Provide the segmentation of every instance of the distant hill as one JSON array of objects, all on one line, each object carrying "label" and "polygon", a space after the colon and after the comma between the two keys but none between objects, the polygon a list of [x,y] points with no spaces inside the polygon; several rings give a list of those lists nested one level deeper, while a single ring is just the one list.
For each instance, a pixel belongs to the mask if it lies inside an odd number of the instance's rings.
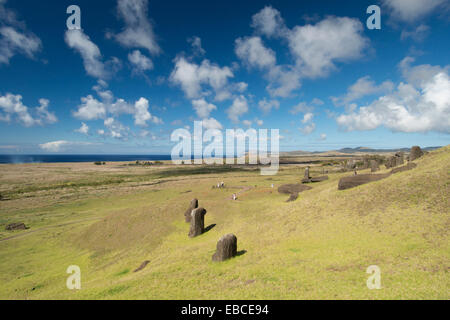
[{"label": "distant hill", "polygon": [[[365,147],[358,147],[354,148],[343,148],[335,151],[337,152],[350,154],[357,153],[381,153],[398,152],[400,151],[405,152],[409,152],[410,148],[387,149],[373,149]],[[427,151],[432,151],[441,148],[441,146],[436,146],[438,147],[428,147],[422,148],[422,150]]]},{"label": "distant hill", "polygon": [[[358,147],[354,148],[343,148],[338,150],[322,151],[315,151],[311,152],[298,150],[299,151],[280,152],[280,157],[297,157],[313,155],[343,155],[341,156],[348,155],[369,153],[386,153],[401,152],[399,151],[405,152],[409,154],[410,148],[386,149],[374,149],[366,147]],[[441,148],[439,145],[434,147],[425,147],[421,150],[428,151],[432,151]]]}]

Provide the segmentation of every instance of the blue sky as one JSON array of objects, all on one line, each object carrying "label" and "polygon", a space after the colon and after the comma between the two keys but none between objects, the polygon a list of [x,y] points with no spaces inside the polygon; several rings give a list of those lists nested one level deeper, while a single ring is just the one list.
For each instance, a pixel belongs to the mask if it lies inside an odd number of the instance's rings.
[{"label": "blue sky", "polygon": [[[449,0],[407,0],[337,1],[176,1],[169,0],[53,1],[0,0],[0,153],[77,153],[166,154],[171,150],[170,134],[177,128],[193,129],[193,120],[203,120],[204,128],[280,128],[280,150],[326,150],[362,146],[382,148],[447,145],[450,140],[449,22]],[[81,30],[66,30],[67,7],[74,4],[81,8]],[[368,30],[366,8],[374,4],[381,8],[381,30]]]}]

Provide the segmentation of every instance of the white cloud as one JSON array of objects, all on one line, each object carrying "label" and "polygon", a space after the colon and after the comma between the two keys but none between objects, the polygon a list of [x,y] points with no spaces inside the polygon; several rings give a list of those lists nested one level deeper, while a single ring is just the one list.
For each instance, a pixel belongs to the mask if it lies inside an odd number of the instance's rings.
[{"label": "white cloud", "polygon": [[39,144],[39,147],[43,150],[49,152],[57,153],[58,152],[65,151],[66,148],[71,147],[89,146],[98,145],[98,143],[80,142],[67,141],[63,140],[58,140],[60,141],[46,142],[48,143]]},{"label": "white cloud", "polygon": [[128,59],[133,66],[134,71],[139,73],[144,72],[148,70],[152,70],[154,67],[152,60],[144,55],[138,50],[134,50],[133,52],[128,54]]},{"label": "white cloud", "polygon": [[270,82],[266,89],[274,97],[288,97],[292,92],[300,87],[300,72],[294,67],[286,65],[276,65],[276,59],[275,52],[269,48],[265,47],[260,37],[248,37],[244,38],[238,38],[235,42],[235,52],[244,64],[251,68],[255,68],[264,71],[264,77]]},{"label": "white cloud", "polygon": [[283,20],[279,11],[270,6],[266,6],[266,7],[252,17],[252,22],[251,26],[260,34],[264,35],[268,37],[274,37],[279,36],[283,33],[287,31]]},{"label": "white cloud", "polygon": [[229,109],[228,108],[226,112],[227,112],[229,119],[230,119],[234,122],[239,122],[239,117],[248,112],[249,108],[248,107],[247,99],[243,96],[242,95],[240,96],[235,98],[232,104]]},{"label": "white cloud", "polygon": [[310,105],[305,102],[301,102],[296,105],[297,106],[292,107],[290,111],[288,111],[292,114],[305,113],[311,112],[314,110],[314,106]]},{"label": "white cloud", "polygon": [[88,75],[100,79],[106,79],[120,67],[121,63],[117,58],[113,58],[105,64],[102,60],[102,56],[100,50],[96,44],[90,40],[90,38],[81,30],[77,30],[67,30],[65,34],[65,41],[68,46],[78,52],[82,57],[85,70]]},{"label": "white cloud", "polygon": [[106,107],[104,103],[96,99],[91,95],[86,96],[88,97],[82,97],[81,100],[82,104],[78,105],[78,110],[72,114],[77,118],[83,120],[94,120],[104,118],[106,115]]},{"label": "white cloud", "polygon": [[8,93],[4,96],[0,96],[0,111],[3,111],[0,114],[0,121],[6,122],[10,122],[12,118],[15,118],[18,122],[27,127],[38,125],[52,124],[58,121],[58,120],[54,113],[50,112],[48,109],[49,104],[49,100],[45,99],[39,99],[40,106],[35,108],[32,112],[34,116],[30,113],[29,109],[30,108],[23,104],[21,95],[16,95]]},{"label": "white cloud", "polygon": [[[427,132],[432,131],[446,133],[450,133],[450,81],[448,73],[448,67],[444,69],[433,67],[428,65],[424,65],[411,68],[403,60],[403,72],[407,79],[414,81],[406,84],[402,82],[397,86],[397,90],[390,94],[380,97],[367,106],[364,106],[350,113],[341,115],[336,119],[338,124],[345,129],[349,131],[356,130],[372,130],[377,128],[383,126],[395,132]],[[417,79],[417,74],[421,74],[426,76],[421,80]]]},{"label": "white cloud", "polygon": [[327,139],[327,135],[324,133],[322,133],[319,138],[320,141],[325,141]]},{"label": "white cloud", "polygon": [[313,113],[306,113],[303,118],[302,123],[305,124],[309,122],[313,119],[314,115]]},{"label": "white cloud", "polygon": [[264,99],[259,101],[258,105],[260,110],[265,114],[266,114],[270,113],[272,109],[279,109],[280,105],[279,101],[275,100],[270,100],[268,101],[265,97]]},{"label": "white cloud", "polygon": [[123,31],[116,35],[108,34],[108,36],[114,37],[122,46],[130,48],[145,48],[152,54],[159,54],[161,50],[156,40],[152,25],[148,19],[148,0],[118,0],[117,12],[121,20],[123,20],[125,24]]},{"label": "white cloud", "polygon": [[42,44],[40,39],[34,34],[27,30],[24,22],[17,20],[16,14],[11,10],[4,7],[5,1],[0,1],[0,64],[9,64],[10,59],[17,54],[21,54],[34,59],[35,54],[42,49]]},{"label": "white cloud", "polygon": [[203,56],[206,52],[202,47],[201,38],[197,37],[199,36],[195,36],[187,39],[188,43],[190,43],[192,47],[193,53],[196,56]]},{"label": "white cloud", "polygon": [[155,124],[161,124],[164,122],[159,117],[152,115],[149,111],[149,101],[142,97],[133,104],[128,102],[121,98],[115,99],[113,94],[111,91],[104,89],[107,83],[101,83],[93,88],[102,100],[99,100],[90,95],[81,98],[81,103],[73,113],[73,116],[81,120],[89,120],[106,119],[109,115],[118,116],[122,114],[128,114],[134,116],[135,124],[139,126],[146,126],[149,121]]},{"label": "white cloud", "polygon": [[255,119],[255,123],[256,122],[258,126],[262,126],[264,123],[264,121],[259,119]]},{"label": "white cloud", "polygon": [[353,101],[355,101],[365,96],[374,94],[379,93],[386,93],[392,91],[394,88],[394,84],[390,81],[385,81],[378,86],[368,75],[359,79],[352,85],[348,88],[347,92],[344,96],[338,97],[331,97],[333,103],[337,106],[341,106],[346,105]]},{"label": "white cloud", "polygon": [[202,122],[204,128],[207,129],[216,129],[221,130],[222,128],[222,124],[221,126],[220,122],[213,118],[208,118],[210,119],[203,119]]},{"label": "white cloud", "polygon": [[216,64],[212,64],[209,60],[204,59],[200,65],[190,62],[183,57],[177,57],[175,60],[175,67],[170,76],[170,81],[175,84],[180,85],[186,96],[190,99],[196,99],[209,94],[202,90],[202,85],[206,85],[212,88],[216,95],[216,100],[222,101],[230,97],[229,90],[228,79],[235,77],[229,67],[220,67]]},{"label": "white cloud", "polygon": [[244,120],[242,121],[243,125],[244,125],[248,127],[251,127],[252,125],[252,121],[248,120]]},{"label": "white cloud", "polygon": [[290,96],[293,92],[301,87],[301,73],[295,66],[285,65],[282,66],[278,65],[270,69],[266,76],[270,83],[266,88],[270,95],[274,97],[280,97],[285,98]]},{"label": "white cloud", "polygon": [[113,138],[126,140],[129,134],[129,128],[124,126],[124,125],[117,120],[111,117],[106,119],[105,118],[104,123],[105,127],[109,130],[108,132],[104,132],[104,135],[108,135]]},{"label": "white cloud", "polygon": [[297,61],[297,65],[301,68],[302,74],[307,77],[320,77],[328,75],[330,71],[336,69],[335,63],[353,60],[361,57],[363,50],[367,47],[369,40],[363,36],[363,24],[357,19],[345,17],[328,17],[314,25],[297,26],[290,31],[287,38],[291,52]]},{"label": "white cloud", "polygon": [[403,30],[401,34],[401,40],[405,40],[409,38],[417,42],[421,42],[422,41],[426,38],[429,33],[430,29],[430,27],[424,24],[421,24],[415,28],[411,31]]},{"label": "white cloud", "polygon": [[240,38],[236,39],[235,44],[235,51],[236,55],[250,67],[265,68],[269,68],[273,67],[276,63],[276,59],[275,52],[270,49],[265,47],[260,37],[248,37],[244,38]]},{"label": "white cloud", "polygon": [[192,104],[197,114],[200,118],[208,118],[211,112],[217,109],[218,108],[214,105],[206,102],[205,99],[201,98],[203,99],[194,100],[193,99]]},{"label": "white cloud", "polygon": [[299,129],[304,135],[308,135],[314,132],[316,128],[316,124],[314,123],[312,123],[304,127]]},{"label": "white cloud", "polygon": [[82,134],[88,135],[89,131],[89,126],[85,124],[87,123],[82,122],[82,124],[80,128],[74,131],[77,132],[78,132]]},{"label": "white cloud", "polygon": [[391,15],[394,19],[410,23],[415,22],[423,18],[434,11],[442,5],[446,3],[446,0],[383,0],[383,4],[390,10]]}]

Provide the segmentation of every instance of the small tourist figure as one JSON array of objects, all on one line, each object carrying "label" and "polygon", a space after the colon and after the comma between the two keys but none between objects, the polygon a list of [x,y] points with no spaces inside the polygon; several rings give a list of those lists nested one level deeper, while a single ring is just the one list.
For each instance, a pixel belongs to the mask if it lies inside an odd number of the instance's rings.
[{"label": "small tourist figure", "polygon": [[235,202],[237,199],[237,198],[236,194],[233,194],[232,197]]},{"label": "small tourist figure", "polygon": [[217,186],[217,188],[221,189],[220,188],[220,183],[218,183]]},{"label": "small tourist figure", "polygon": [[224,182],[221,182],[221,187],[224,188]]},{"label": "small tourist figure", "polygon": [[271,184],[271,188],[273,189],[274,188],[274,184]]}]

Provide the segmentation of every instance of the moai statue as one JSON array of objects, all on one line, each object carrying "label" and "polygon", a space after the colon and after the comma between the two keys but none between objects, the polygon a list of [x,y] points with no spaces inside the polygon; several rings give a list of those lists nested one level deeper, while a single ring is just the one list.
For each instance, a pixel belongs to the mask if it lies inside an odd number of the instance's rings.
[{"label": "moai statue", "polygon": [[191,222],[189,234],[189,237],[193,238],[194,237],[201,235],[204,231],[204,216],[206,215],[207,211],[203,208],[197,208],[192,211],[191,216]]},{"label": "moai statue", "polygon": [[236,256],[237,254],[237,238],[234,234],[229,234],[224,236],[219,240],[217,244],[216,251],[212,257],[212,260],[218,262],[227,260]]},{"label": "moai statue", "polygon": [[306,167],[304,177],[305,180],[309,180],[310,178],[310,168],[308,167]]},{"label": "moai statue", "polygon": [[194,209],[198,208],[198,201],[197,199],[193,199],[190,204],[189,208],[186,210],[184,214],[185,218],[185,222],[190,223],[191,221],[191,214]]}]

